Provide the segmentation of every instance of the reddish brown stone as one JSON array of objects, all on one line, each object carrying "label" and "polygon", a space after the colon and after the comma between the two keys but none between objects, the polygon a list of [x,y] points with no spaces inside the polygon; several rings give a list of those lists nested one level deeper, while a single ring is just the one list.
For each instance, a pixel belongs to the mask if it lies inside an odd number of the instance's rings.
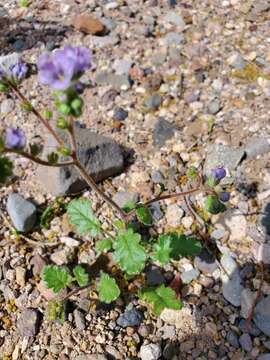
[{"label": "reddish brown stone", "polygon": [[75,16],[71,24],[75,27],[74,28],[84,33],[89,34],[95,35],[103,33],[105,28],[101,21],[87,14],[82,14]]}]

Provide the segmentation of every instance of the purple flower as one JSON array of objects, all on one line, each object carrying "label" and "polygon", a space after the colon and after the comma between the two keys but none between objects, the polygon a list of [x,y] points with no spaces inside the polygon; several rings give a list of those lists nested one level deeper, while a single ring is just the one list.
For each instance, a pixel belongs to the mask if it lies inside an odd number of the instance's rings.
[{"label": "purple flower", "polygon": [[211,177],[216,181],[220,181],[224,178],[226,177],[226,170],[222,167],[217,167],[219,168],[212,169],[211,172]]},{"label": "purple flower", "polygon": [[70,87],[76,83],[79,78],[83,73],[83,72],[91,67],[91,54],[90,50],[84,47],[74,47],[68,46],[63,49],[58,50],[50,54],[45,54],[41,55],[38,61],[38,77],[41,84],[48,85],[55,90],[64,90]]},{"label": "purple flower", "polygon": [[9,76],[13,79],[19,81],[23,80],[23,78],[25,78],[28,69],[26,64],[22,62],[17,62],[19,63],[10,66],[9,71]]},{"label": "purple flower", "polygon": [[0,66],[0,82],[2,80],[4,76],[4,72],[2,68]]},{"label": "purple flower", "polygon": [[8,128],[6,129],[5,138],[5,146],[8,148],[20,149],[24,147],[26,144],[26,139],[25,134],[22,129],[16,128]]},{"label": "purple flower", "polygon": [[230,193],[228,192],[223,192],[219,193],[219,198],[222,202],[226,202],[230,200]]}]

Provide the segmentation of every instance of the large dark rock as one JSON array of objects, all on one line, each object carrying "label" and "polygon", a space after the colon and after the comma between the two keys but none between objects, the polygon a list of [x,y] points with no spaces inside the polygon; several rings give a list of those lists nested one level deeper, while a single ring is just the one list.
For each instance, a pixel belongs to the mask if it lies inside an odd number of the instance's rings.
[{"label": "large dark rock", "polygon": [[165,144],[167,140],[171,139],[174,135],[176,129],[175,125],[171,123],[163,118],[159,118],[154,127],[153,132],[153,139],[154,145],[160,148],[161,147]]},{"label": "large dark rock", "polygon": [[[75,132],[79,159],[86,169],[89,174],[93,177],[96,182],[101,181],[109,177],[120,173],[124,165],[124,160],[122,151],[119,145],[113,140],[93,132],[89,129],[78,127],[76,127]],[[37,171],[39,181],[43,184],[44,188],[53,195],[61,195],[78,192],[82,190],[86,187],[86,183],[80,176],[76,169],[72,166],[62,167],[48,167],[40,166]],[[44,146],[46,153],[50,152],[56,149],[56,145],[55,140],[50,137],[48,137]]]},{"label": "large dark rock", "polygon": [[17,326],[19,332],[21,337],[30,337],[34,336],[38,333],[42,318],[41,314],[38,310],[30,308],[24,309],[18,321]]}]

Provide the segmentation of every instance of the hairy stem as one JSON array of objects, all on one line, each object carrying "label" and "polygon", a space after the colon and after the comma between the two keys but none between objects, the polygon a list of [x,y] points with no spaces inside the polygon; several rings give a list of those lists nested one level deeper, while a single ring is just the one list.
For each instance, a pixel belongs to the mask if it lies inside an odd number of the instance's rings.
[{"label": "hairy stem", "polygon": [[74,165],[82,177],[86,182],[89,186],[91,188],[107,203],[118,212],[122,220],[126,223],[127,223],[127,217],[124,211],[108,196],[101,190],[91,176],[87,173],[85,169],[80,162],[76,159],[74,162]]},{"label": "hairy stem", "polygon": [[53,128],[49,122],[41,115],[37,109],[32,106],[32,105],[28,100],[12,82],[8,82],[8,84],[13,91],[17,98],[22,101],[23,104],[30,104],[29,112],[30,110],[47,129],[52,135],[60,146],[63,146],[64,144],[63,140],[60,137],[57,133]]},{"label": "hairy stem", "polygon": [[31,160],[32,161],[40,165],[54,167],[60,167],[72,165],[74,164],[74,161],[69,161],[60,163],[52,164],[46,161],[32,155],[26,152],[20,150],[12,149],[6,149],[2,152],[5,153],[11,153],[16,154]]}]

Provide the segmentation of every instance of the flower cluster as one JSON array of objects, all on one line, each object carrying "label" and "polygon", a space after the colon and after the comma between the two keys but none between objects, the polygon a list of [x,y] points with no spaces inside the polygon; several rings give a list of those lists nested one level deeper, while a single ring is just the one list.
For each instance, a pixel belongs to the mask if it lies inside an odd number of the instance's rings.
[{"label": "flower cluster", "polygon": [[18,54],[13,54],[11,55],[4,56],[0,58],[0,81],[4,84],[6,79],[7,80],[8,80],[16,84],[16,83],[20,83],[26,76],[28,71],[28,67],[27,66],[17,55]]},{"label": "flower cluster", "polygon": [[8,128],[6,129],[5,138],[5,145],[7,148],[14,149],[21,149],[25,147],[26,143],[26,138],[25,134],[22,129],[16,128]]},{"label": "flower cluster", "polygon": [[50,54],[46,53],[46,54],[41,55],[38,61],[38,78],[40,83],[44,85],[48,85],[54,90],[65,90],[73,86],[75,86],[81,76],[86,70],[91,68],[91,58],[92,58],[90,50],[84,47],[76,47],[66,46],[64,49],[58,50]]}]

